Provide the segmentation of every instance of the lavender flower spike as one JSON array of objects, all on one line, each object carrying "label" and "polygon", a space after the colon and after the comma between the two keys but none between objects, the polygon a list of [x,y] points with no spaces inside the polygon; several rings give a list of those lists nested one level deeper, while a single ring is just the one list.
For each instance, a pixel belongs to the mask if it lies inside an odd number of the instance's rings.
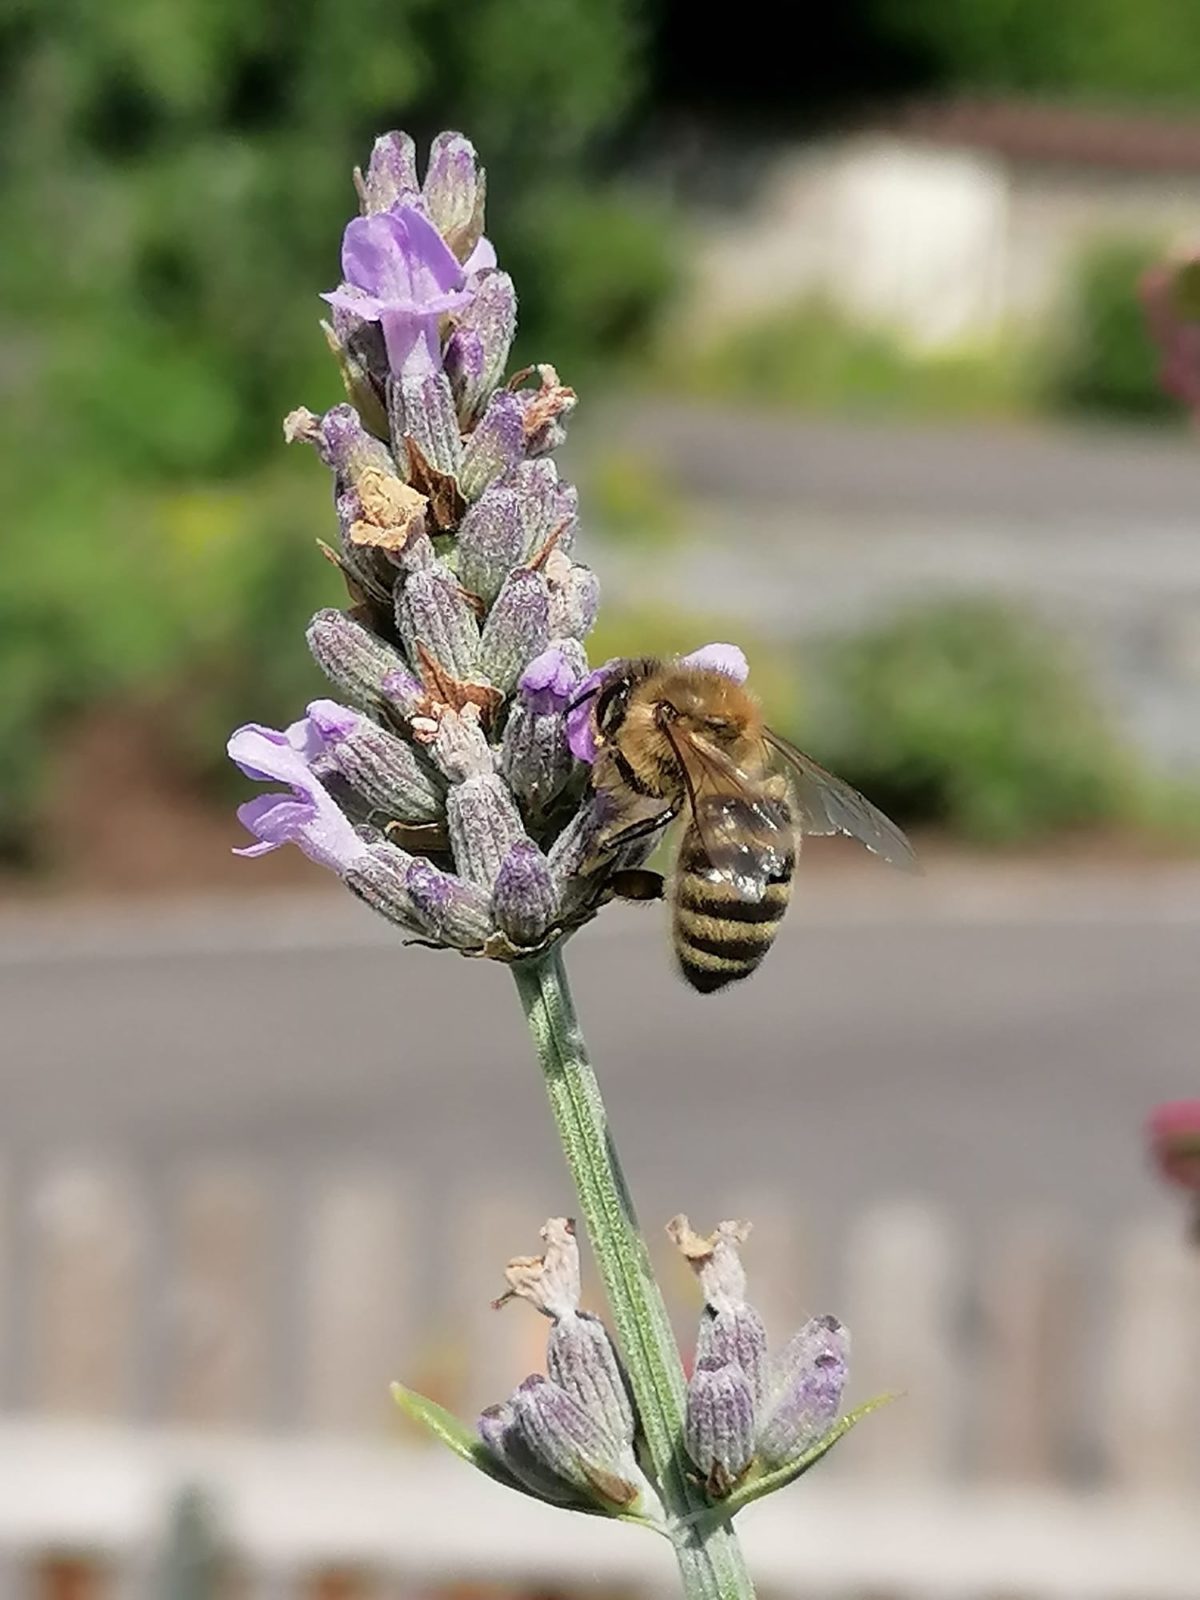
[{"label": "lavender flower spike", "polygon": [[243,856],[257,856],[294,842],[310,858],[344,876],[365,856],[367,846],[311,770],[310,761],[319,748],[319,736],[307,717],[281,733],[252,723],[237,730],[228,741],[228,755],[248,777],[289,784],[291,795],[273,793],[257,797],[238,807],[238,818],[259,842],[234,851]]},{"label": "lavender flower spike", "polygon": [[442,315],[463,309],[471,299],[462,268],[432,223],[412,205],[402,204],[387,212],[353,219],[346,227],[342,248],[343,286],[322,296],[334,307],[382,325],[391,372],[415,377],[441,368],[439,325]]}]

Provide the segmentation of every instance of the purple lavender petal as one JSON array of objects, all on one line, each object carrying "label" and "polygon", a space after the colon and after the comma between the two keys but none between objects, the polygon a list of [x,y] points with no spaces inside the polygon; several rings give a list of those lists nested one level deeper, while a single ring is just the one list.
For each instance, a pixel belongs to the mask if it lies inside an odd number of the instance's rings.
[{"label": "purple lavender petal", "polygon": [[559,647],[551,646],[537,656],[527,665],[519,681],[519,688],[536,714],[560,714],[571,701],[579,679],[573,663]]},{"label": "purple lavender petal", "polygon": [[567,739],[569,749],[578,760],[593,764],[599,751],[595,739],[594,716],[594,703],[596,694],[620,659],[614,658],[587,675],[579,685],[566,713]]},{"label": "purple lavender petal", "polygon": [[255,857],[273,851],[291,840],[295,834],[311,817],[311,808],[284,795],[271,793],[258,796],[236,808],[238,820],[259,841],[253,845],[235,848],[233,854],[248,857]]},{"label": "purple lavender petal", "polygon": [[463,264],[463,271],[469,277],[481,272],[496,268],[498,264],[495,248],[486,237],[481,237]]},{"label": "purple lavender petal", "polygon": [[255,724],[249,724],[235,731],[228,741],[227,750],[230,757],[246,776],[262,781],[281,781],[301,787],[307,784],[311,777],[306,757],[289,737],[297,723],[284,733]]},{"label": "purple lavender petal", "polygon": [[737,645],[714,643],[705,646],[681,658],[682,665],[723,673],[738,683],[744,683],[748,677],[749,669],[745,655]]},{"label": "purple lavender petal", "polygon": [[344,231],[342,254],[344,284],[323,297],[334,306],[381,323],[392,370],[429,371],[439,364],[438,321],[443,314],[464,308],[474,292],[466,287],[464,271],[432,223],[412,204],[400,204],[388,211],[353,219]]},{"label": "purple lavender petal", "polygon": [[360,714],[331,700],[325,699],[311,702],[307,708],[307,719],[317,731],[326,744],[339,742],[352,733],[362,720]]},{"label": "purple lavender petal", "polygon": [[[269,849],[291,841],[312,859],[342,875],[367,849],[351,824],[310,769],[302,744],[316,731],[306,718],[282,733],[251,724],[236,731],[228,741],[228,754],[248,777],[286,782],[294,794],[260,796],[239,808],[239,818]],[[266,853],[259,847],[243,847],[253,854]]]}]

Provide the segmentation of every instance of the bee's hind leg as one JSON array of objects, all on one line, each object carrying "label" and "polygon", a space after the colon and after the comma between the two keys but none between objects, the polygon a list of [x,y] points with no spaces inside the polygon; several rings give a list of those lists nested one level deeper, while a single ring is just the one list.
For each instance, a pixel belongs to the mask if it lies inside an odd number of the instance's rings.
[{"label": "bee's hind leg", "polygon": [[665,894],[665,881],[662,874],[645,868],[618,869],[611,875],[608,886],[615,898],[633,902],[647,902],[663,899]]}]

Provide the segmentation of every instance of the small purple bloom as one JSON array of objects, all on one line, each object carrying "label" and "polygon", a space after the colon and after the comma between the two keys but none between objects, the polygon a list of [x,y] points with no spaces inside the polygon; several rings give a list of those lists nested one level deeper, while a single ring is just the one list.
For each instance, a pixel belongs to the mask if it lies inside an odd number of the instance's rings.
[{"label": "small purple bloom", "polygon": [[519,687],[532,711],[540,715],[556,715],[563,712],[572,699],[578,680],[575,666],[562,649],[552,645],[534,658],[525,669],[519,681]]},{"label": "small purple bloom", "polygon": [[679,659],[681,665],[723,673],[739,684],[744,683],[748,677],[749,669],[745,655],[737,645],[715,643],[707,645]]},{"label": "small purple bloom", "polygon": [[296,843],[309,858],[343,875],[367,852],[367,846],[310,769],[309,762],[322,752],[324,742],[316,726],[307,717],[281,732],[253,724],[237,729],[228,742],[228,755],[249,778],[287,783],[292,794],[264,794],[238,807],[238,818],[259,841],[234,853],[258,857],[286,843]]},{"label": "small purple bloom", "polygon": [[333,306],[382,325],[391,371],[419,376],[440,369],[439,320],[444,314],[462,309],[471,299],[463,269],[430,220],[412,205],[402,204],[389,211],[353,219],[345,229],[342,252],[343,286],[322,296]]}]

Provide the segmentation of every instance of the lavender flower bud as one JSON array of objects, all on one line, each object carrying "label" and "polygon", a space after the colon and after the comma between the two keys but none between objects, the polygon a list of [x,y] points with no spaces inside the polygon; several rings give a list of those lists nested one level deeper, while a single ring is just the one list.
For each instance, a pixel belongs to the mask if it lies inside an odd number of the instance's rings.
[{"label": "lavender flower bud", "polygon": [[549,590],[541,573],[527,568],[516,568],[506,580],[484,624],[479,647],[479,667],[489,681],[506,696],[511,691],[528,663],[545,649],[549,640]]},{"label": "lavender flower bud", "polygon": [[749,1383],[739,1367],[709,1359],[698,1363],[688,1386],[684,1436],[687,1453],[703,1478],[710,1495],[717,1499],[726,1496],[747,1470],[754,1453],[754,1402]]},{"label": "lavender flower bud", "polygon": [[702,1315],[696,1347],[697,1361],[707,1360],[738,1366],[748,1381],[756,1403],[762,1400],[766,1384],[767,1336],[761,1317],[749,1304],[743,1303],[730,1309],[715,1312],[707,1307]]},{"label": "lavender flower bud", "polygon": [[423,191],[428,215],[459,260],[465,263],[483,233],[486,184],[484,171],[478,167],[476,153],[470,141],[456,132],[442,132],[433,141]]},{"label": "lavender flower bud", "polygon": [[449,708],[441,708],[429,747],[430,755],[441,772],[453,783],[458,784],[466,779],[490,775],[494,771],[493,755],[481,727],[478,707],[467,705],[460,712]]},{"label": "lavender flower bud", "polygon": [[438,870],[423,858],[413,858],[408,866],[405,875],[405,887],[421,930],[437,941],[460,949],[474,949],[483,946],[491,929],[487,898],[473,884]]},{"label": "lavender flower bud", "polygon": [[550,1378],[589,1414],[602,1420],[606,1433],[618,1444],[632,1445],[635,1432],[635,1416],[626,1381],[608,1333],[601,1321],[589,1313],[574,1312],[558,1317],[550,1330],[547,1349],[547,1368]]},{"label": "lavender flower bud", "polygon": [[378,808],[394,818],[409,822],[433,822],[443,815],[445,785],[418,756],[413,747],[364,716],[327,700],[309,704],[308,717],[325,742],[324,758],[353,788],[359,797],[371,808]]},{"label": "lavender flower bud", "polygon": [[512,280],[505,272],[491,271],[481,275],[473,300],[459,313],[456,328],[446,348],[445,367],[454,391],[459,416],[465,431],[469,428],[493,390],[502,382],[516,328],[517,303]]},{"label": "lavender flower bud", "polygon": [[381,684],[381,700],[398,711],[403,722],[411,722],[415,718],[426,714],[429,706],[429,697],[421,681],[404,668],[397,668],[388,673]]},{"label": "lavender flower bud", "polygon": [[329,347],[337,360],[346,392],[352,405],[372,434],[382,439],[388,436],[388,423],[384,398],[389,368],[380,324],[363,321],[343,308],[334,307],[331,322],[323,321],[321,327]]},{"label": "lavender flower bud", "polygon": [[525,554],[525,527],[518,496],[513,489],[495,485],[488,487],[463,518],[457,537],[458,571],[463,586],[490,606],[498,593],[504,580]]},{"label": "lavender flower bud", "polygon": [[415,864],[414,858],[395,846],[380,839],[375,829],[358,831],[374,840],[344,876],[344,881],[357,897],[381,915],[410,933],[424,933],[426,925],[409,891],[406,872]]},{"label": "lavender flower bud", "polygon": [[578,645],[572,650],[553,645],[528,664],[519,682],[519,695],[510,710],[501,744],[499,766],[514,793],[525,803],[544,808],[564,784],[575,763],[567,743],[565,710],[587,664]]},{"label": "lavender flower bud", "polygon": [[459,481],[460,490],[468,501],[477,500],[489,483],[523,459],[524,441],[522,413],[518,398],[506,389],[498,389],[493,393],[479,422],[464,444]]},{"label": "lavender flower bud", "polygon": [[551,1503],[565,1505],[578,1502],[578,1492],[547,1469],[532,1452],[516,1423],[513,1405],[505,1402],[487,1408],[480,1415],[477,1426],[480,1437],[496,1460],[520,1483],[533,1494]]},{"label": "lavender flower bud", "polygon": [[604,795],[594,795],[576,812],[550,847],[548,859],[558,885],[561,905],[564,911],[575,908],[581,896],[591,895],[594,887],[582,874],[593,853],[607,819],[608,803]]},{"label": "lavender flower bud", "polygon": [[582,640],[593,627],[599,609],[600,593],[599,581],[593,571],[585,566],[571,562],[561,551],[555,549],[547,560],[543,569],[550,592],[550,631],[553,638]]},{"label": "lavender flower bud", "polygon": [[320,458],[345,485],[354,486],[366,470],[371,469],[386,476],[396,476],[396,465],[387,447],[364,428],[358,413],[352,405],[343,403],[332,407],[319,418],[304,407],[292,412],[284,421],[285,436],[290,440],[301,439],[314,445]]},{"label": "lavender flower bud", "polygon": [[514,843],[525,836],[520,816],[504,781],[493,772],[467,778],[451,787],[447,796],[446,808],[450,840],[456,865],[460,875],[490,895],[506,856]]},{"label": "lavender flower bud", "polygon": [[542,940],[553,924],[557,908],[557,891],[548,863],[542,852],[532,840],[520,837],[510,847],[501,864],[495,879],[492,898],[493,911],[496,923],[515,946],[532,948]]},{"label": "lavender flower bud", "polygon": [[314,615],[307,631],[307,642],[315,662],[342,697],[360,709],[373,710],[390,699],[383,685],[394,675],[409,678],[407,664],[399,654],[370,631],[336,608],[324,608]]},{"label": "lavender flower bud", "polygon": [[816,1317],[804,1325],[773,1363],[770,1399],[758,1438],[758,1454],[766,1466],[781,1466],[793,1461],[824,1437],[837,1419],[847,1375],[850,1336],[835,1317]]},{"label": "lavender flower bud", "polygon": [[449,381],[443,372],[436,371],[412,376],[403,374],[393,379],[388,390],[388,406],[391,435],[394,440],[412,439],[428,465],[448,477],[456,478],[461,466],[462,452],[458,421]]},{"label": "lavender flower bud", "polygon": [[396,628],[412,660],[421,660],[420,647],[440,666],[460,681],[470,678],[479,666],[480,636],[476,617],[458,581],[440,561],[434,560],[425,568],[410,573],[397,587],[395,601]]},{"label": "lavender flower bud", "polygon": [[411,137],[404,132],[391,132],[376,139],[365,175],[356,167],[354,176],[363,214],[368,215],[388,210],[399,201],[413,198],[419,191],[416,168],[415,146]]},{"label": "lavender flower bud", "polygon": [[630,1506],[638,1498],[639,1486],[626,1475],[627,1467],[616,1444],[608,1437],[599,1421],[583,1409],[576,1400],[548,1379],[536,1374],[525,1380],[511,1398],[517,1427],[534,1457],[554,1474],[588,1496],[615,1506]]},{"label": "lavender flower bud", "polygon": [[524,553],[531,557],[539,554],[551,536],[555,536],[554,550],[564,553],[571,547],[578,511],[578,494],[573,486],[560,480],[555,464],[549,460],[523,461],[504,476],[503,483],[518,493],[525,530]]}]

